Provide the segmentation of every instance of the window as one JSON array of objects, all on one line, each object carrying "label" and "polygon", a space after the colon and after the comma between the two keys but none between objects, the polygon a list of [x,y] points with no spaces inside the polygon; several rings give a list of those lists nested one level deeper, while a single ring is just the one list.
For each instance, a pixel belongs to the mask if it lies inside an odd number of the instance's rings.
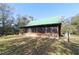
[{"label": "window", "polygon": [[51,27],[47,27],[47,32],[50,33],[51,33]]},{"label": "window", "polygon": [[53,27],[52,30],[53,33],[57,33],[57,27]]},{"label": "window", "polygon": [[32,28],[32,32],[36,32],[36,28]]}]

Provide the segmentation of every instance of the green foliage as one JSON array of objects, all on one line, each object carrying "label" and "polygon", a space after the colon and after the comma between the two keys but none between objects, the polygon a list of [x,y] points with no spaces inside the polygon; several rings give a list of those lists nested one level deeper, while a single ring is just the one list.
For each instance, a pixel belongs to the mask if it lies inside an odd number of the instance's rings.
[{"label": "green foliage", "polygon": [[0,3],[0,22],[2,22],[0,25],[2,24],[2,28],[1,26],[2,31],[1,29],[0,32],[3,32],[1,33],[0,33],[1,35],[12,34],[12,27],[11,27],[13,23],[12,20],[14,20],[12,16],[12,9],[6,4]]},{"label": "green foliage", "polygon": [[[79,35],[79,16],[78,15],[71,17],[71,19],[70,19],[71,21],[69,21],[69,19],[66,20],[65,18],[65,20],[64,23],[62,24],[62,33],[65,33],[65,32],[69,31],[71,34],[76,34],[76,35]],[[67,21],[67,22],[66,22]]]},{"label": "green foliage", "polygon": [[[4,3],[0,3],[0,36],[3,35],[9,35],[14,34],[18,34],[19,32],[20,27],[22,27],[28,24],[29,21],[33,19],[33,17],[29,16],[21,16],[15,17],[18,19],[15,20],[15,19],[12,14],[13,13],[12,9],[9,5]],[[16,21],[17,20],[17,23]],[[1,25],[2,25],[2,26],[1,27]]]},{"label": "green foliage", "polygon": [[71,20],[71,24],[73,27],[72,31],[73,29],[76,30],[72,32],[75,34],[78,34],[79,36],[79,15],[77,15],[71,18],[72,22]]},{"label": "green foliage", "polygon": [[79,25],[79,16],[75,16],[70,19],[72,20],[71,23],[73,25],[77,25],[75,26]]}]

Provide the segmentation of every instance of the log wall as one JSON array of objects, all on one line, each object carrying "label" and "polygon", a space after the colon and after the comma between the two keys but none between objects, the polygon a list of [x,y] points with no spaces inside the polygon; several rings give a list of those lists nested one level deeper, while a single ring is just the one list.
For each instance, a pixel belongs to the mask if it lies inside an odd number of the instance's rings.
[{"label": "log wall", "polygon": [[24,33],[28,33],[28,32],[32,33],[36,33],[47,34],[48,35],[49,33],[49,36],[59,37],[61,34],[61,25],[59,24],[60,25],[56,24],[58,25],[53,25],[41,26],[35,26],[26,28],[26,27],[22,29],[24,29]]}]

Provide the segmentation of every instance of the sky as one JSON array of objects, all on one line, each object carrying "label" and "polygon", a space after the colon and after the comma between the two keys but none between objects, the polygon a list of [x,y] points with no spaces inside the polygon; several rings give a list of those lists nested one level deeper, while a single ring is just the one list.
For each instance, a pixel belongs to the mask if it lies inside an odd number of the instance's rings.
[{"label": "sky", "polygon": [[69,3],[71,4],[65,3],[66,4],[62,3],[64,4],[60,3],[11,3],[7,4],[11,6],[10,7],[14,8],[14,16],[18,15],[18,14],[22,15],[26,15],[34,17],[35,19],[46,18],[56,16],[64,16],[66,18],[71,17],[79,13],[79,4],[77,3]]}]

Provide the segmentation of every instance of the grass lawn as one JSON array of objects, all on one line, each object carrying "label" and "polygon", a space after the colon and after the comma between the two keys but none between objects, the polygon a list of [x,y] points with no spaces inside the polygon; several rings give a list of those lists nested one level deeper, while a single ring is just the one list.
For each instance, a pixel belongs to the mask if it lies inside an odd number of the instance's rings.
[{"label": "grass lawn", "polygon": [[39,38],[34,38],[28,37],[28,38],[23,36],[15,35],[8,35],[10,36],[6,36],[0,37],[0,54],[3,55],[50,55],[54,54],[55,55],[70,55],[79,54],[79,41],[78,37],[79,39],[78,35],[75,39],[75,36],[70,39],[70,43],[65,42],[62,40],[63,41],[59,40],[61,41],[58,40],[46,38],[42,38],[38,37]]}]

